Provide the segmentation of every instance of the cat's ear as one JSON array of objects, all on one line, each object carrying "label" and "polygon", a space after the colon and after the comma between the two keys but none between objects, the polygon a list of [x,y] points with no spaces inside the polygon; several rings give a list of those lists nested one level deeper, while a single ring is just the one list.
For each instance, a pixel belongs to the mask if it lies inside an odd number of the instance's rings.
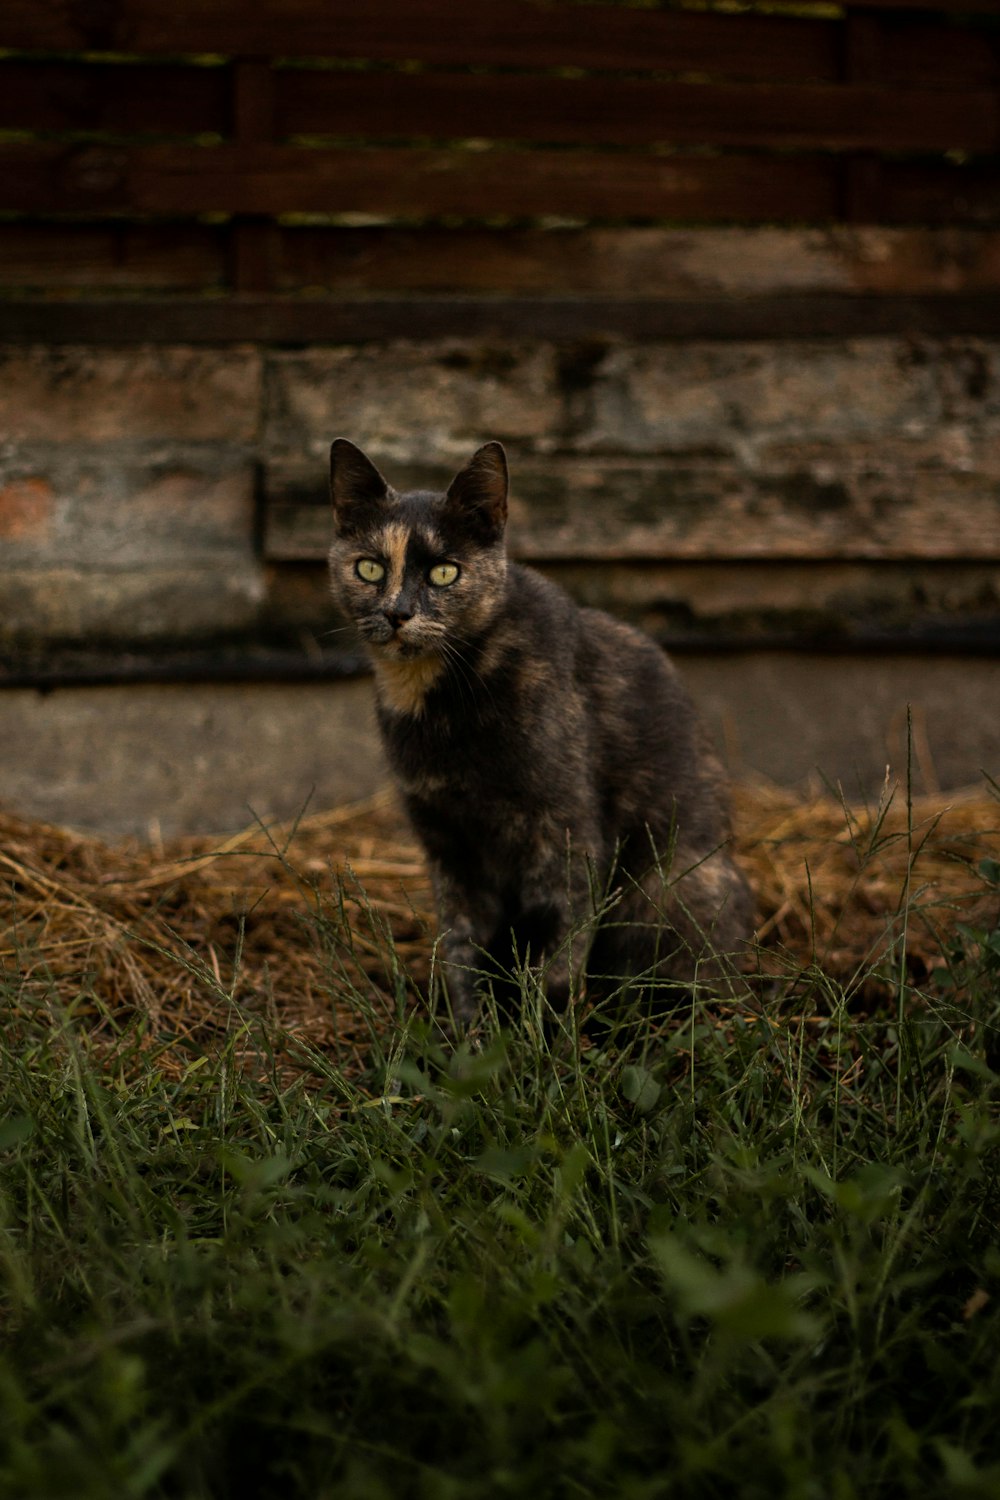
[{"label": "cat's ear", "polygon": [[466,523],[475,525],[485,539],[499,540],[503,533],[507,517],[508,471],[504,449],[499,442],[493,441],[479,448],[467,465],[458,473],[449,488],[446,497],[449,507],[459,512]]},{"label": "cat's ear", "polygon": [[338,438],[332,443],[330,453],[330,492],[337,526],[342,530],[358,523],[368,512],[384,503],[389,494],[389,486],[379,471],[358,447],[346,439]]}]

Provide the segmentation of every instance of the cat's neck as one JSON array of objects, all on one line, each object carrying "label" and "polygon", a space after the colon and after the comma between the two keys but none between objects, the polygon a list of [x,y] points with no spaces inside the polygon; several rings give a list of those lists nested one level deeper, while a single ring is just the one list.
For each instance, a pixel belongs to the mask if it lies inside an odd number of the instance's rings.
[{"label": "cat's neck", "polygon": [[440,655],[411,658],[379,656],[374,663],[376,690],[381,706],[392,714],[410,717],[420,716],[425,709],[427,695],[445,673],[445,661]]},{"label": "cat's neck", "polygon": [[491,616],[471,637],[462,641],[452,640],[446,653],[409,658],[384,654],[372,655],[376,689],[380,707],[393,717],[420,718],[426,713],[428,696],[436,689],[446,688],[449,682],[455,685],[466,712],[482,694],[491,704],[494,698],[488,681],[508,660],[512,650],[520,647],[523,633],[514,617],[516,584],[526,570],[511,565],[502,600]]}]

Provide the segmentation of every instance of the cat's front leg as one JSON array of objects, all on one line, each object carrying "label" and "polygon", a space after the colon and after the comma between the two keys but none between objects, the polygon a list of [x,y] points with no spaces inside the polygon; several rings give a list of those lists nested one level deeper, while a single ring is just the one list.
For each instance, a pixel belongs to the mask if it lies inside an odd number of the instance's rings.
[{"label": "cat's front leg", "polygon": [[518,925],[533,962],[542,964],[546,997],[555,1013],[563,1013],[580,992],[590,938],[589,920],[594,912],[592,869],[587,840],[573,841],[567,831],[543,830],[533,843],[522,874],[521,895],[523,917]]},{"label": "cat's front leg", "polygon": [[480,1005],[478,990],[484,963],[483,954],[499,919],[500,901],[483,894],[474,897],[448,870],[435,862],[431,869],[438,913],[444,974],[454,1020],[466,1027],[474,1021]]}]

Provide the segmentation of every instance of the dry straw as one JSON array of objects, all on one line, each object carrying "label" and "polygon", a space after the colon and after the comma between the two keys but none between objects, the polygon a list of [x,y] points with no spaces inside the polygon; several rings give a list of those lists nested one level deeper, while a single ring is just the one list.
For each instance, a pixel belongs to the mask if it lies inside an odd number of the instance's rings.
[{"label": "dry straw", "polygon": [[[429,980],[434,926],[430,889],[423,862],[390,796],[274,827],[254,826],[229,839],[188,838],[152,849],[136,843],[109,845],[92,836],[0,814],[0,959],[8,1026],[37,1039],[39,1021],[58,1027],[68,1013],[110,1058],[153,1049],[164,1072],[176,1076],[257,1014],[275,1024],[280,1072],[287,1077],[305,1065],[295,1043],[304,1041],[350,1070],[363,1065],[374,1026],[387,1031]],[[808,974],[815,966],[844,986],[860,1009],[900,975],[919,988],[938,966],[959,923],[996,922],[995,895],[976,869],[984,858],[1000,857],[1000,802],[985,789],[920,798],[910,805],[900,790],[871,807],[849,805],[828,794],[804,798],[770,786],[743,784],[735,792],[736,846],[758,896],[759,976]]]}]

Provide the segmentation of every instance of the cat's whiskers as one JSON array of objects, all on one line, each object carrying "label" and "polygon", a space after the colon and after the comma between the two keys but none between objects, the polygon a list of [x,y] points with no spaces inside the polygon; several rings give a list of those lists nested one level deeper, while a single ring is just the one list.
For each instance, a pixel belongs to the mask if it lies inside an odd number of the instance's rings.
[{"label": "cat's whiskers", "polygon": [[460,665],[468,681],[469,676],[475,679],[488,699],[491,707],[496,711],[497,707],[495,698],[486,678],[477,670],[467,658],[462,655],[461,646],[469,647],[473,643],[467,638],[453,631],[448,638],[448,647]]},{"label": "cat's whiskers", "polygon": [[477,701],[474,679],[476,675],[465,661],[456,647],[449,641],[443,640],[440,645],[441,654],[454,669],[452,679],[464,702],[467,701],[474,710],[481,725],[484,717],[481,705]]},{"label": "cat's whiskers", "polygon": [[359,634],[357,626],[353,623],[337,627],[333,627],[324,631],[316,633],[315,638],[318,640],[324,640],[342,634],[352,634],[356,636]]},{"label": "cat's whiskers", "polygon": [[462,648],[471,644],[468,639],[444,622],[433,621],[434,647],[453,664],[474,692],[473,682],[478,682],[492,702],[492,695],[485,680],[463,653]]}]

